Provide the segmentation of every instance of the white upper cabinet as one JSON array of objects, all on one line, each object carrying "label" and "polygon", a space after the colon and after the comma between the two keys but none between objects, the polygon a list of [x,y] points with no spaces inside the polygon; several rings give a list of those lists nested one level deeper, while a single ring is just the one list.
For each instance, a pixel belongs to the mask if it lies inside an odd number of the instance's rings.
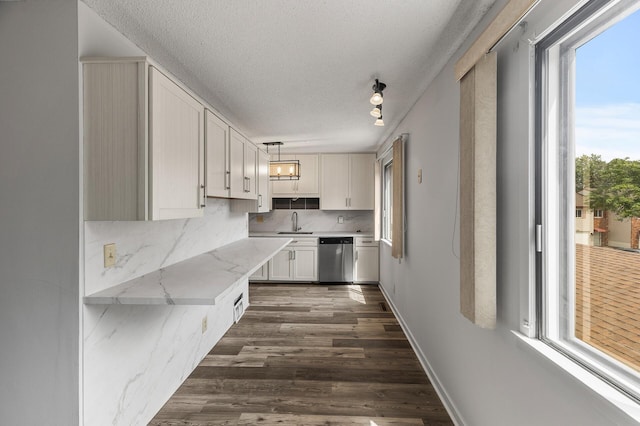
[{"label": "white upper cabinet", "polygon": [[[319,156],[316,154],[304,154],[292,155],[282,154],[280,157],[281,160],[299,160],[300,164],[300,180],[290,180],[272,181],[272,196],[284,198],[289,197],[319,197],[319,179],[318,172]],[[278,154],[270,156],[272,160],[278,160]]]},{"label": "white upper cabinet", "polygon": [[150,97],[149,104],[150,114],[149,137],[152,192],[151,200],[152,219],[170,219],[202,216],[204,206],[204,107],[197,101],[154,67],[150,67]]},{"label": "white upper cabinet", "polygon": [[322,181],[320,199],[320,207],[324,210],[374,210],[374,184],[375,154],[323,154],[321,157]]},{"label": "white upper cabinet", "polygon": [[231,205],[232,211],[237,212],[262,213],[270,211],[271,202],[269,192],[269,155],[263,151],[257,150],[257,157],[258,161],[257,168],[257,199],[253,200],[241,200],[235,199],[231,201]]},{"label": "white upper cabinet", "polygon": [[206,157],[206,195],[209,197],[221,197],[225,198],[229,197],[229,181],[230,177],[229,158],[230,129],[229,125],[207,109],[205,112],[205,135]]},{"label": "white upper cabinet", "polygon": [[349,208],[353,210],[374,210],[374,192],[375,170],[375,154],[349,154]]},{"label": "white upper cabinet", "polygon": [[167,77],[144,58],[100,58],[83,60],[84,194],[85,220],[153,220],[196,217],[203,215],[205,191],[204,172],[204,107],[182,87]]},{"label": "white upper cabinet", "polygon": [[233,128],[231,128],[230,135],[230,158],[229,162],[230,166],[230,197],[241,199],[257,199],[257,148],[249,141]]}]

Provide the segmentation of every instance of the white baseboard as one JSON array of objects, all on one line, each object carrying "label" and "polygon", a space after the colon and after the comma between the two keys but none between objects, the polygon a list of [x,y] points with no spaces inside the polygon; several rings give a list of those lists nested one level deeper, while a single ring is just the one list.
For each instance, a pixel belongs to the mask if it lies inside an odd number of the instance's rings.
[{"label": "white baseboard", "polygon": [[394,314],[397,318],[403,331],[406,335],[412,348],[416,354],[421,365],[451,418],[456,426],[462,426],[465,424],[456,406],[449,396],[442,384],[433,370],[430,364],[411,332],[397,308],[386,292],[381,283],[379,287],[382,293]]}]

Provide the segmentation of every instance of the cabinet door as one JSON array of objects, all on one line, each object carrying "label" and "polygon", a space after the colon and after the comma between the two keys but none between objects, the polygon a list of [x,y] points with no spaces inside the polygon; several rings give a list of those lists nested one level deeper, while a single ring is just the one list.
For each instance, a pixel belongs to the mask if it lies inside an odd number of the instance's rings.
[{"label": "cabinet door", "polygon": [[[275,180],[272,183],[272,187],[271,191],[273,196],[278,197],[286,197],[295,196],[295,182],[298,181],[282,180],[279,181]],[[279,156],[276,154],[271,156],[271,160],[291,160],[295,159],[295,155],[283,155]]]},{"label": "cabinet door", "polygon": [[309,155],[296,155],[296,159],[300,161],[300,171],[301,175],[299,181],[294,181],[295,191],[299,196],[308,197],[318,196],[319,192],[318,163],[318,155],[314,154]]},{"label": "cabinet door", "polygon": [[374,210],[374,190],[375,158],[375,154],[352,154],[349,156],[350,182],[349,208],[353,210]]},{"label": "cabinet door", "polygon": [[284,249],[277,253],[269,262],[269,280],[277,280],[288,281],[292,280],[293,275],[292,270],[292,249],[288,248],[284,248]]},{"label": "cabinet door", "polygon": [[379,282],[379,270],[378,247],[370,246],[372,247],[356,247],[355,272],[354,282]]},{"label": "cabinet door", "polygon": [[264,264],[255,272],[249,278],[250,281],[264,281],[268,280],[269,263],[268,262]]},{"label": "cabinet door", "polygon": [[345,154],[325,154],[321,156],[322,179],[320,203],[323,210],[344,210],[348,209],[349,162],[349,156]]},{"label": "cabinet door", "polygon": [[151,176],[151,220],[196,217],[203,215],[204,201],[204,107],[186,92],[153,67],[150,67],[150,111],[149,136]]},{"label": "cabinet door", "polygon": [[293,262],[293,279],[300,281],[317,281],[318,279],[317,257],[318,257],[317,247],[294,247]]},{"label": "cabinet door", "polygon": [[258,189],[257,212],[269,212],[271,203],[269,191],[269,155],[262,151],[258,151]]},{"label": "cabinet door", "polygon": [[244,162],[245,158],[244,153],[244,148],[245,140],[238,132],[231,128],[230,133],[230,147],[229,151],[230,155],[229,159],[230,169],[229,185],[230,187],[230,197],[235,198],[246,198],[245,192],[246,186],[244,173],[245,169]]},{"label": "cabinet door", "polygon": [[252,143],[245,139],[244,149],[245,179],[245,186],[246,184],[245,195],[243,198],[256,200],[258,193],[258,173],[257,148]]},{"label": "cabinet door", "polygon": [[228,181],[229,175],[229,125],[209,111],[205,110],[205,137],[206,159],[206,195],[210,197],[229,197],[229,185]]}]

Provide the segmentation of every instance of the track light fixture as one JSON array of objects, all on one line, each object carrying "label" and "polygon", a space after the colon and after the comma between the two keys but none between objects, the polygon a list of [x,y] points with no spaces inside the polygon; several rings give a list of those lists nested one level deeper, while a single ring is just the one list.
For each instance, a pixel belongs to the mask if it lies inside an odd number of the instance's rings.
[{"label": "track light fixture", "polygon": [[383,83],[376,79],[374,84],[372,88],[374,92],[374,93],[370,99],[370,103],[373,105],[379,105],[383,103],[383,91],[386,87],[386,84]]}]

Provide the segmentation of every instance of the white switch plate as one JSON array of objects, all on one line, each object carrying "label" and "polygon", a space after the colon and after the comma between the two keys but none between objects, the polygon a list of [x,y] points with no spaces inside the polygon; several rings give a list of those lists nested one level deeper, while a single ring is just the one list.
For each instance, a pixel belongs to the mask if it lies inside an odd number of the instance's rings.
[{"label": "white switch plate", "polygon": [[202,328],[202,335],[203,333],[204,335],[208,328],[208,319],[206,315],[202,318],[201,330]]},{"label": "white switch plate", "polygon": [[343,216],[338,216],[338,223],[340,224],[344,223],[344,219]]},{"label": "white switch plate", "polygon": [[109,244],[105,244],[104,247],[104,267],[107,268],[112,267],[115,265],[116,261],[116,247],[115,243],[111,243]]}]

